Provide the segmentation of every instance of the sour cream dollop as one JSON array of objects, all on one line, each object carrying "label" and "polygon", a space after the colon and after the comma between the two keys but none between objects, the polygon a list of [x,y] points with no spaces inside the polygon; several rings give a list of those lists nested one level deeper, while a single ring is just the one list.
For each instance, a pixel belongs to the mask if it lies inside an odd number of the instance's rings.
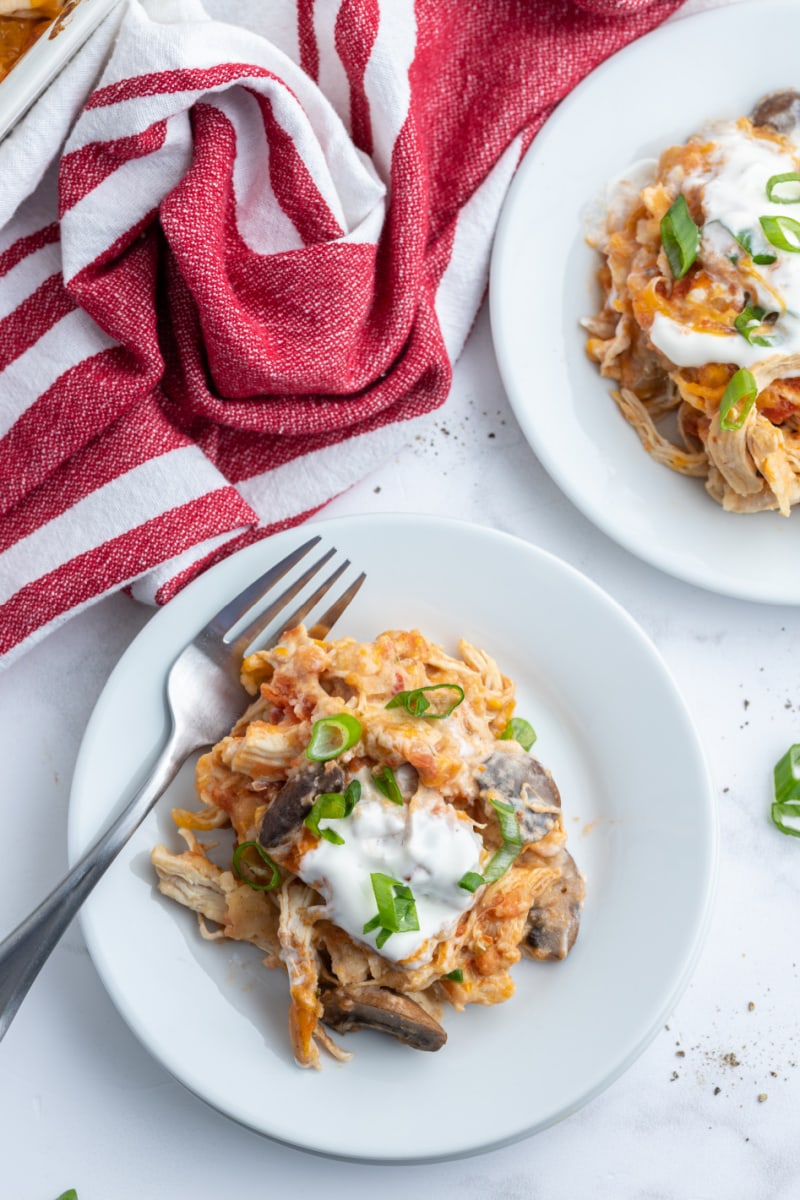
[{"label": "sour cream dollop", "polygon": [[409,803],[399,806],[385,799],[370,783],[369,772],[358,772],[363,794],[348,818],[321,821],[322,828],[329,826],[345,841],[338,845],[323,839],[302,857],[297,874],[324,897],[328,917],[356,941],[374,946],[379,929],[364,934],[364,925],[377,915],[377,903],[370,874],[381,873],[409,886],[413,894],[420,927],[418,931],[392,933],[379,950],[384,957],[413,969],[431,960],[437,942],[453,933],[462,914],[474,903],[475,895],[459,886],[459,880],[469,871],[479,871],[482,842],[469,821],[463,819],[433,791],[421,788]]}]

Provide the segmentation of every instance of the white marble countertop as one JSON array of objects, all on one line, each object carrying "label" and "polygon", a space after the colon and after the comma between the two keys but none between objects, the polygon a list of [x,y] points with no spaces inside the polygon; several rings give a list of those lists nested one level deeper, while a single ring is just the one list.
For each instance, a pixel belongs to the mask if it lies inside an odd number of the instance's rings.
[{"label": "white marble countertop", "polygon": [[[721,827],[721,863],[713,918],[701,961],[668,1023],[628,1072],[574,1116],[522,1143],[469,1160],[423,1166],[387,1167],[332,1162],[272,1143],[217,1115],[172,1079],[127,1030],[96,974],[75,922],[41,974],[0,1048],[1,1194],[9,1200],[51,1200],[73,1186],[81,1200],[169,1200],[182,1196],[309,1194],[395,1200],[422,1186],[433,1196],[465,1200],[591,1197],[595,1200],[796,1197],[800,1174],[795,1116],[800,1106],[800,1021],[797,931],[800,843],[777,832],[769,821],[772,766],[790,744],[800,740],[800,622],[794,609],[738,602],[681,583],[638,561],[595,529],[557,490],[525,443],[502,391],[484,311],[458,366],[449,403],[403,453],[331,505],[325,515],[386,511],[427,512],[457,517],[511,532],[557,554],[593,579],[628,609],[658,647],[685,697],[704,745],[716,787]],[[66,867],[66,818],[71,775],[85,723],[112,667],[151,613],[120,594],[75,618],[0,676],[0,736],[5,846],[0,937],[26,915]]]}]

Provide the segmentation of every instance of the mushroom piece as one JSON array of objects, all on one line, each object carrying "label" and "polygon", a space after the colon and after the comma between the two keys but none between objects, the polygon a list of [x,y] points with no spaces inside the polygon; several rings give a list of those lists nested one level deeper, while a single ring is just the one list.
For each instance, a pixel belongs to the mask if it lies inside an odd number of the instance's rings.
[{"label": "mushroom piece", "polygon": [[793,89],[783,89],[764,96],[754,108],[751,117],[753,124],[757,126],[768,126],[780,134],[791,135],[800,125],[800,93]]},{"label": "mushroom piece", "polygon": [[534,757],[520,749],[496,752],[486,760],[477,778],[479,793],[488,810],[491,799],[513,804],[519,815],[522,836],[525,843],[533,843],[545,837],[559,821],[561,804],[559,792],[550,772]]},{"label": "mushroom piece", "polygon": [[563,848],[550,864],[560,869],[560,874],[538,898],[529,912],[524,949],[527,956],[542,960],[562,960],[571,949],[577,937],[585,892],[584,880],[570,854]]},{"label": "mushroom piece", "polygon": [[329,792],[340,792],[344,786],[345,776],[341,767],[334,762],[304,764],[292,773],[264,814],[258,837],[261,844],[266,847],[274,847],[300,825],[308,814],[317,796]]},{"label": "mushroom piece", "polygon": [[447,1039],[446,1031],[417,1003],[404,995],[380,986],[369,985],[352,989],[340,988],[323,992],[321,996],[323,1007],[322,1021],[330,1027],[342,1033],[366,1028],[385,1033],[417,1050],[434,1051],[440,1049]]}]

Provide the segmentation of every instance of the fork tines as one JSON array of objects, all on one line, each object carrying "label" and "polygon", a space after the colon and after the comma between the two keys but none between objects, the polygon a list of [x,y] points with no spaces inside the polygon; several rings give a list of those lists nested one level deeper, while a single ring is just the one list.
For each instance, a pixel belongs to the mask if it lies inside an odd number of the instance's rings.
[{"label": "fork tines", "polygon": [[[335,548],[330,548],[305,569],[262,611],[258,605],[281,578],[289,574],[293,568],[321,539],[317,536],[305,543],[251,584],[218,614],[217,621],[221,622],[223,615],[233,611],[235,615],[225,631],[219,630],[223,641],[238,658],[255,648],[262,635],[268,634],[260,643],[261,647],[275,645],[282,633],[306,620],[351,565],[348,558],[339,565],[308,595],[303,595],[305,589],[337,552]],[[312,637],[324,638],[352,601],[367,576],[363,572],[333,600],[323,614],[316,618],[309,630]],[[282,615],[287,606],[299,597],[299,604],[287,615]],[[240,629],[242,621],[249,618],[248,623]]]}]

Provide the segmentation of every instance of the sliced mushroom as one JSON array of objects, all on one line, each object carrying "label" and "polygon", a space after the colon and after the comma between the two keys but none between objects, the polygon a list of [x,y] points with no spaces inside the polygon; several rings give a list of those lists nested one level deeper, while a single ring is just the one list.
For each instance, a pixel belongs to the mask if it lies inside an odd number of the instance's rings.
[{"label": "sliced mushroom", "polygon": [[510,749],[506,751],[496,751],[485,762],[477,778],[479,792],[488,810],[491,799],[512,803],[520,816],[520,824],[523,840],[527,843],[536,842],[548,834],[559,821],[561,804],[559,792],[550,772],[534,757],[520,749]]},{"label": "sliced mushroom", "polygon": [[563,848],[548,864],[560,868],[560,875],[537,899],[528,916],[525,951],[528,956],[542,960],[552,960],[563,959],[573,946],[578,933],[585,891],[584,880],[570,854]]},{"label": "sliced mushroom", "polygon": [[366,1028],[385,1033],[418,1050],[433,1051],[440,1049],[447,1039],[446,1031],[421,1006],[406,996],[383,987],[369,985],[353,989],[341,988],[324,992],[321,997],[323,1005],[323,1022],[340,1033]]},{"label": "sliced mushroom", "polygon": [[346,778],[342,768],[334,762],[305,764],[292,773],[265,813],[259,833],[259,842],[266,847],[274,847],[300,825],[308,814],[317,796],[327,792],[341,792]]},{"label": "sliced mushroom", "polygon": [[790,135],[800,127],[800,93],[793,89],[784,89],[769,94],[762,98],[753,110],[751,119],[755,126],[768,126],[780,134]]}]

